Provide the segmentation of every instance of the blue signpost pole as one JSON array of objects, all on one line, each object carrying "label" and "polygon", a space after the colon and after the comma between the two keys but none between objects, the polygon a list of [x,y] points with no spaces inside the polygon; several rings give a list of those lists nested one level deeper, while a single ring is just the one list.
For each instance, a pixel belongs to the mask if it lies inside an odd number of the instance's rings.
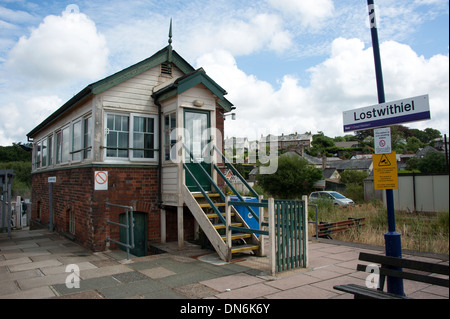
[{"label": "blue signpost pole", "polygon": [[[393,189],[386,189],[386,197],[388,220],[388,232],[384,235],[385,239],[385,248],[386,256],[402,258],[401,245],[401,238],[400,234],[396,232],[395,221],[395,214],[393,193]],[[378,100],[379,104],[385,103],[385,96],[383,79],[378,35],[375,11],[374,0],[367,0],[369,12],[371,33],[373,46],[378,96]],[[387,291],[399,295],[404,295],[403,284],[403,280],[400,278],[387,277]]]}]

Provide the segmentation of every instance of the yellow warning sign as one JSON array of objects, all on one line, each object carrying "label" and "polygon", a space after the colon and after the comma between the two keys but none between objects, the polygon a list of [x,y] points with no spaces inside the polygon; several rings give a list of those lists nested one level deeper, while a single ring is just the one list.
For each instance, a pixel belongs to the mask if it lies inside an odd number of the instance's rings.
[{"label": "yellow warning sign", "polygon": [[373,154],[372,157],[373,162],[374,184],[374,189],[398,189],[398,176],[397,169],[396,152],[385,154]]}]

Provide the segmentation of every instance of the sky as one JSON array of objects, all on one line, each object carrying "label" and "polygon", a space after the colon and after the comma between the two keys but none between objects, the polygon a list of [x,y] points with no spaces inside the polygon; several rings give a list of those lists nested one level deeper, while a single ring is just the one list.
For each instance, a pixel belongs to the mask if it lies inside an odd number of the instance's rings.
[{"label": "sky", "polygon": [[[86,86],[149,57],[167,45],[170,19],[173,19],[173,48],[195,68],[201,68],[229,93],[226,97],[235,105],[236,121],[227,116],[225,123],[225,137],[247,137],[253,140],[268,134],[313,133],[322,132],[328,137],[344,136],[342,112],[378,103],[371,35],[366,0],[195,0],[191,1],[171,0],[46,1],[0,0],[0,146],[27,141],[26,134]],[[404,124],[411,128],[424,129],[430,127],[449,135],[449,0],[375,0],[386,102],[427,94],[430,99],[431,120]]]}]

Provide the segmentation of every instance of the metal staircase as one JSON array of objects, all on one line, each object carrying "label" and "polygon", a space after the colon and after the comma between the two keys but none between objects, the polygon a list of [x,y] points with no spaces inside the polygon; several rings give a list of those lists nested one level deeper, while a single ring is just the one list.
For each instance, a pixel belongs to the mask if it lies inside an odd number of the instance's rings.
[{"label": "metal staircase", "polygon": [[[186,185],[184,185],[183,194],[185,203],[191,212],[206,236],[221,258],[226,261],[230,261],[234,254],[250,251],[256,254],[261,254],[261,248],[260,240],[255,234],[260,230],[252,230],[233,206],[227,204],[225,195],[221,189],[201,166],[200,163],[197,163],[202,173],[208,175],[212,188],[216,192],[206,192],[186,165],[183,164],[185,170],[190,175],[200,192],[190,192]],[[256,197],[259,195],[251,188],[232,165],[217,148],[213,149],[224,159],[227,166],[243,182]],[[217,176],[222,178],[235,195],[243,202],[244,200],[240,194],[235,190],[233,186],[223,174],[216,164],[212,164],[214,168],[217,172]],[[246,207],[258,222],[260,217],[255,213],[251,207]],[[191,155],[191,160],[195,163],[196,161],[185,146],[186,151]],[[225,209],[229,209],[229,217]],[[227,239],[227,228],[229,231]]]}]

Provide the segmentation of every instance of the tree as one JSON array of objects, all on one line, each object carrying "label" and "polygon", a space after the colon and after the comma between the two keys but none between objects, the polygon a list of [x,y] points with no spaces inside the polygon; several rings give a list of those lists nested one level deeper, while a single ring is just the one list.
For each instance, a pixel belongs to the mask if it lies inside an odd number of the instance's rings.
[{"label": "tree", "polygon": [[415,153],[417,152],[419,148],[423,147],[424,145],[417,137],[411,136],[413,137],[408,137],[407,140],[406,148],[409,153]]},{"label": "tree", "polygon": [[285,199],[294,199],[299,198],[303,195],[309,194],[313,189],[313,183],[323,178],[323,175],[321,170],[309,165],[306,160],[296,156],[281,156],[278,161],[278,170],[273,174],[258,174],[256,178],[259,185],[268,193],[275,197]]},{"label": "tree", "polygon": [[363,184],[364,179],[368,177],[369,174],[366,172],[355,170],[345,170],[339,175],[341,176],[340,181],[345,184],[347,185],[352,184],[356,184],[362,186]]},{"label": "tree", "polygon": [[417,166],[419,170],[423,173],[429,173],[446,172],[446,169],[445,156],[443,153],[435,152],[430,152],[426,154],[424,158],[421,158]]}]

